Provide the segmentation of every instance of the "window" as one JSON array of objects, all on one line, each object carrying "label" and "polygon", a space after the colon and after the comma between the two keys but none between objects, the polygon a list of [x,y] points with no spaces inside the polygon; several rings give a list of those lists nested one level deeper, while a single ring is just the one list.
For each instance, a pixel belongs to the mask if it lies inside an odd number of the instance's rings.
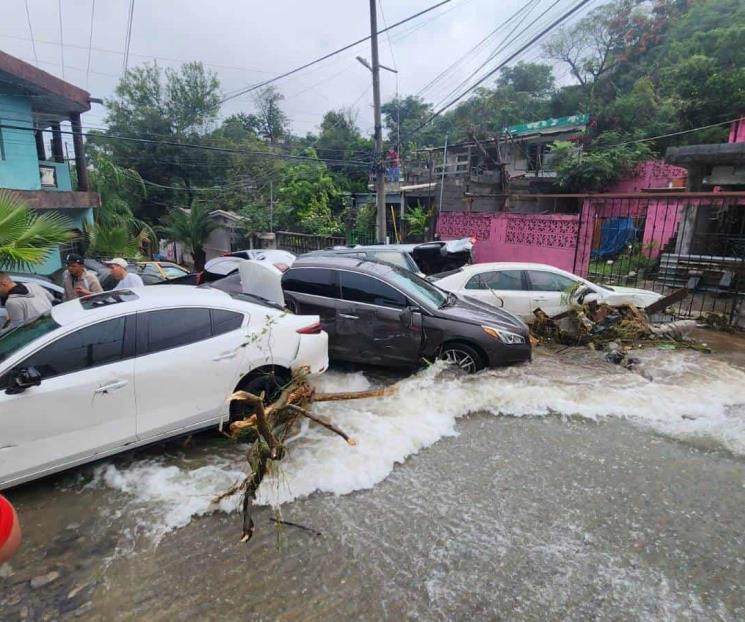
[{"label": "window", "polygon": [[121,317],[89,326],[61,338],[32,355],[20,364],[19,367],[35,367],[44,379],[66,374],[119,361],[124,359],[124,336],[125,318]]},{"label": "window", "polygon": [[4,334],[0,338],[0,361],[4,360],[39,337],[57,329],[61,326],[47,313],[28,323],[18,327]]},{"label": "window", "polygon": [[375,278],[366,275],[350,272],[341,272],[342,298],[347,301],[402,308],[407,306],[407,298],[394,288]]},{"label": "window", "polygon": [[420,301],[434,306],[439,308],[447,300],[448,296],[444,291],[413,273],[407,270],[396,268],[387,275],[390,280],[394,285],[416,301]]},{"label": "window", "polygon": [[[114,291],[108,291],[98,294],[91,295],[80,299],[80,303],[83,309],[89,310],[120,303],[137,300],[138,296],[130,290],[118,290]],[[102,282],[102,287],[104,286]]]},{"label": "window", "polygon": [[402,252],[390,251],[377,251],[373,253],[373,258],[377,260],[395,265],[405,269],[411,269],[411,266]]},{"label": "window", "polygon": [[528,271],[528,275],[532,291],[539,291],[562,292],[575,285],[577,281],[565,276],[551,272],[541,271]]},{"label": "window", "polygon": [[521,271],[517,270],[505,270],[503,271],[497,271],[481,273],[471,278],[467,283],[465,288],[475,290],[483,289],[504,290],[524,290],[522,279]]},{"label": "window", "polygon": [[177,278],[189,274],[187,270],[174,266],[161,266],[167,278]]},{"label": "window", "polygon": [[152,353],[186,345],[210,338],[212,334],[210,311],[205,308],[184,308],[147,312],[148,322],[148,342],[147,352]]},{"label": "window", "polygon": [[211,309],[210,311],[212,326],[212,336],[220,335],[237,329],[241,327],[244,318],[243,314],[236,312],[224,310]]},{"label": "window", "polygon": [[339,291],[336,278],[336,271],[325,268],[291,268],[284,276],[282,280],[283,289],[293,292],[308,294],[330,298],[339,298]]}]

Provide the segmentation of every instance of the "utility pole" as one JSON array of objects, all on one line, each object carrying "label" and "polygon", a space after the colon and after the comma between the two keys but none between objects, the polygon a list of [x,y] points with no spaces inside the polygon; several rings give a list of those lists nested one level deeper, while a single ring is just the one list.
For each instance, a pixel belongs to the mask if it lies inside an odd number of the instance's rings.
[{"label": "utility pole", "polygon": [[270,232],[273,232],[273,180],[270,180]]},{"label": "utility pole", "polygon": [[377,0],[370,0],[371,47],[374,115],[375,163],[374,162],[376,201],[377,205],[376,234],[378,243],[386,243],[387,233],[385,203],[385,172],[383,150],[380,92],[380,72],[377,30]]}]

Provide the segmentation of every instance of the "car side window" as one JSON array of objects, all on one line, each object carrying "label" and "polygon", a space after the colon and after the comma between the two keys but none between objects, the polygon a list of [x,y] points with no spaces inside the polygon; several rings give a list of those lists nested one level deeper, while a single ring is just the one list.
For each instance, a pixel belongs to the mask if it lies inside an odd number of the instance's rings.
[{"label": "car side window", "polygon": [[46,379],[116,362],[126,358],[124,348],[125,317],[120,317],[83,328],[61,338],[38,351],[17,366],[20,367],[34,367]]},{"label": "car side window", "polygon": [[406,297],[397,290],[376,278],[357,273],[342,271],[341,276],[342,298],[347,301],[399,308],[405,308],[408,303]]},{"label": "car side window", "polygon": [[147,353],[153,353],[186,345],[210,338],[212,333],[210,310],[205,308],[182,308],[147,312]]},{"label": "car side window", "polygon": [[411,266],[402,253],[394,251],[374,251],[373,254],[374,259],[395,265],[404,269],[410,270]]},{"label": "car side window", "polygon": [[284,290],[292,292],[308,294],[330,298],[339,298],[339,292],[337,281],[336,271],[324,268],[291,268],[285,274],[282,280],[282,286]]},{"label": "car side window", "polygon": [[508,290],[524,290],[521,271],[517,270],[503,270],[497,271],[487,272],[476,275],[467,282],[465,289],[479,289]]},{"label": "car side window", "polygon": [[528,272],[528,276],[532,291],[563,292],[577,283],[575,280],[556,273],[545,271],[537,271],[533,270]]},{"label": "car side window", "polygon": [[212,325],[212,336],[216,336],[239,329],[243,323],[244,315],[237,312],[225,310],[211,309],[210,313]]}]

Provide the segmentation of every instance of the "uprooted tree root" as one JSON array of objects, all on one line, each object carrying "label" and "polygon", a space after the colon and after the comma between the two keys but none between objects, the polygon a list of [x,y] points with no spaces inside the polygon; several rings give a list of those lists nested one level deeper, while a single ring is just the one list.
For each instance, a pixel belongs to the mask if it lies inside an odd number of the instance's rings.
[{"label": "uprooted tree root", "polygon": [[280,462],[286,454],[285,443],[300,418],[306,418],[343,438],[352,447],[357,442],[328,419],[309,410],[313,402],[345,400],[387,396],[395,392],[395,388],[356,392],[334,393],[329,394],[317,393],[307,380],[307,371],[297,372],[274,402],[265,405],[265,395],[256,395],[243,391],[235,391],[227,400],[242,402],[253,408],[253,413],[241,420],[231,422],[229,436],[234,439],[253,439],[245,457],[251,470],[245,479],[213,499],[213,504],[242,492],[242,513],[243,517],[241,542],[247,542],[252,538],[255,528],[251,510],[258,489],[266,474],[270,472],[273,462]]}]

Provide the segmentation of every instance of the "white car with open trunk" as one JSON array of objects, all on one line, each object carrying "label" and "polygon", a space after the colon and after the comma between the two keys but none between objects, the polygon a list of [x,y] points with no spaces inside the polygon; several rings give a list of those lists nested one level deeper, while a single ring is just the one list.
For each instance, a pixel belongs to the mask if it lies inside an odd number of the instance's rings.
[{"label": "white car with open trunk", "polygon": [[279,305],[249,295],[178,285],[160,285],[108,292],[57,305],[47,314],[0,337],[0,489],[129,449],[218,424],[230,414],[227,398],[237,388],[268,394],[289,380],[293,371],[306,366],[311,373],[324,372],[328,364],[328,337],[321,329],[318,316],[291,315]]},{"label": "white car with open trunk", "polygon": [[[533,311],[539,308],[552,317],[567,310],[573,301],[586,303],[592,301],[614,305],[630,303],[643,308],[660,299],[661,294],[648,290],[616,286],[598,285],[569,272],[545,264],[521,262],[493,262],[468,265],[430,278],[437,286],[465,298],[472,298],[499,306],[517,315],[527,323],[534,319]],[[570,301],[568,292],[572,293]]]}]

